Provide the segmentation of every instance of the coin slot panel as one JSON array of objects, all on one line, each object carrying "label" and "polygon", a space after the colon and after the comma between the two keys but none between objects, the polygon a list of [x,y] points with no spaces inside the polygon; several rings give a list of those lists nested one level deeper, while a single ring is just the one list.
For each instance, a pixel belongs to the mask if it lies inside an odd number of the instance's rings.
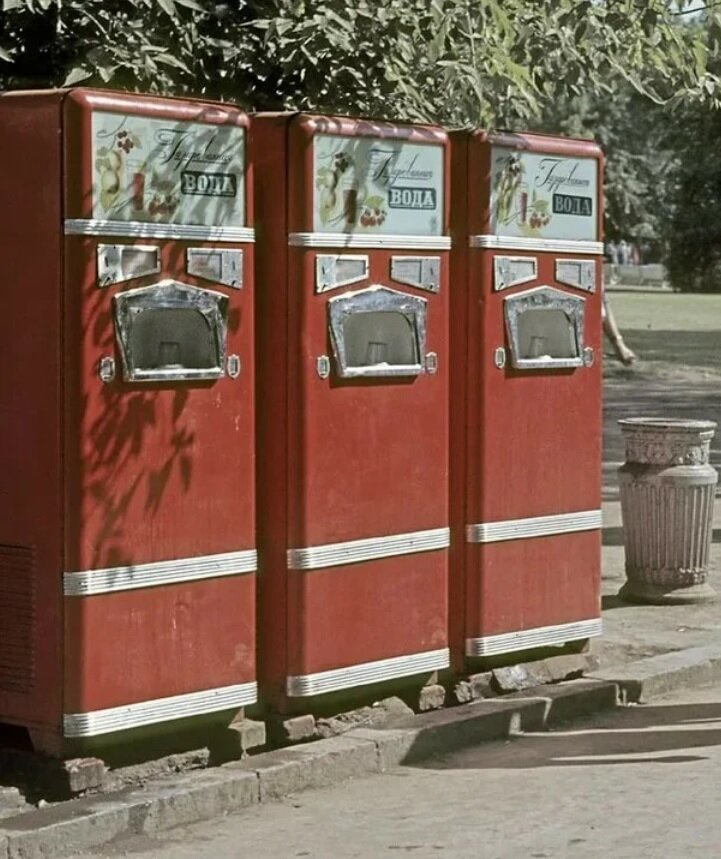
[{"label": "coin slot panel", "polygon": [[100,287],[104,287],[160,272],[160,250],[158,246],[123,244],[98,244],[97,249],[97,261],[98,283]]}]

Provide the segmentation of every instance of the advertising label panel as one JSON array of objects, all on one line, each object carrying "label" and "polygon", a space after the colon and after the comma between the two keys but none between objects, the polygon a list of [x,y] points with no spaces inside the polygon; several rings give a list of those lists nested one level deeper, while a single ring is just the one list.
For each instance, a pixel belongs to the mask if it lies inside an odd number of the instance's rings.
[{"label": "advertising label panel", "polygon": [[95,110],[92,115],[93,201],[93,218],[100,220],[131,221],[207,226],[242,226],[244,222],[244,160],[245,138],[244,129],[236,126],[150,118]]},{"label": "advertising label panel", "polygon": [[492,150],[491,227],[493,234],[513,237],[542,238],[597,241],[598,236],[598,162],[595,158],[565,156],[527,151],[495,146]]},{"label": "advertising label panel", "polygon": [[420,144],[385,138],[348,137],[320,134],[314,138],[314,183],[313,230],[319,232],[439,236],[443,231],[444,151],[443,146]]}]

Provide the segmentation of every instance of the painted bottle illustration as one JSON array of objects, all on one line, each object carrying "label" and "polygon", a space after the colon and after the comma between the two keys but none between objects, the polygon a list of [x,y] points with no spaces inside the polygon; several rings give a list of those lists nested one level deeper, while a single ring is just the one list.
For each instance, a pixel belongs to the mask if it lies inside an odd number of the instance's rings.
[{"label": "painted bottle illustration", "polygon": [[145,173],[139,170],[132,174],[132,192],[131,201],[133,209],[137,211],[141,211],[144,209],[145,187]]},{"label": "painted bottle illustration", "polygon": [[344,177],[342,189],[344,222],[348,226],[355,226],[358,222],[358,184],[354,169],[349,169]]},{"label": "painted bottle illustration", "polygon": [[519,224],[523,225],[526,223],[528,214],[528,187],[525,182],[520,184],[518,198],[518,218]]}]

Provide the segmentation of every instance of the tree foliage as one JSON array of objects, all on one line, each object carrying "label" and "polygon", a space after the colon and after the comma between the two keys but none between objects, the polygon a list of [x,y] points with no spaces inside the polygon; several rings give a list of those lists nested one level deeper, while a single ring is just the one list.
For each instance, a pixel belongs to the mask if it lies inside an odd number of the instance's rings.
[{"label": "tree foliage", "polygon": [[667,0],[544,0],[532,4],[525,0],[265,0],[226,2],[173,0],[4,0],[0,44],[0,84],[7,88],[81,83],[142,91],[201,95],[238,101],[250,108],[290,108],[428,120],[454,125],[512,126],[527,123],[555,101],[590,91],[610,95],[619,77],[654,101],[715,99],[719,79],[707,69],[709,45],[693,28],[680,27]]},{"label": "tree foliage", "polygon": [[721,112],[704,110],[689,106],[683,111],[678,124],[668,130],[668,135],[679,154],[674,163],[666,207],[665,237],[667,250],[666,262],[672,284],[677,289],[685,291],[721,291],[721,156],[718,145],[721,135]]}]

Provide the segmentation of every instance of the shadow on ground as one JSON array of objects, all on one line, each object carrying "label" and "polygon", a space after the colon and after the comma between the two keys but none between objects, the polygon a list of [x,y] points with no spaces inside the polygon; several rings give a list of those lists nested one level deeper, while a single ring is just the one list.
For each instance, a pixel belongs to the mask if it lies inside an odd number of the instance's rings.
[{"label": "shadow on ground", "polygon": [[602,766],[652,762],[660,764],[684,763],[708,759],[706,755],[694,753],[697,749],[721,745],[721,701],[720,703],[665,705],[621,708],[611,711],[604,717],[595,717],[592,724],[584,728],[584,723],[575,723],[573,729],[523,734],[511,739],[512,749],[507,742],[483,746],[414,764],[417,769],[525,769],[541,767],[566,767],[596,765]]},{"label": "shadow on ground", "polygon": [[667,362],[672,358],[681,365],[712,371],[721,369],[718,332],[713,330],[703,331],[698,330],[692,331],[641,329],[626,329],[623,333],[626,341],[630,346],[644,361]]}]

